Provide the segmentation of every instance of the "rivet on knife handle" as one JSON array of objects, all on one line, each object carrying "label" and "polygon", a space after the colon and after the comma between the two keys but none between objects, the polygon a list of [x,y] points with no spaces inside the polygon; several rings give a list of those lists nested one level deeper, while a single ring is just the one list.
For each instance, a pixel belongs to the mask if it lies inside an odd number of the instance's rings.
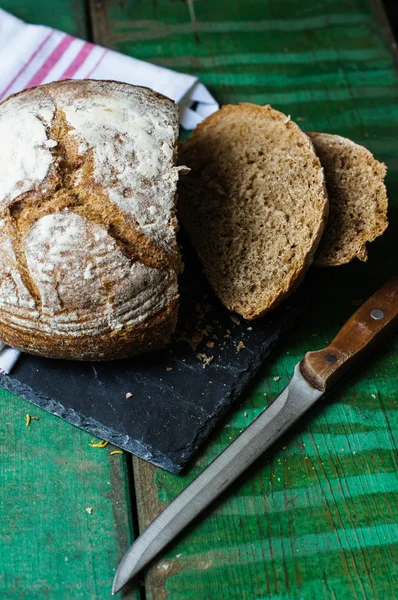
[{"label": "rivet on knife handle", "polygon": [[327,390],[344,376],[345,372],[363,359],[380,339],[386,335],[394,326],[398,319],[398,275],[395,275],[357,310],[353,316],[348,320],[329,346],[321,350],[306,353],[301,363],[301,371],[305,378],[315,387],[323,391]]}]

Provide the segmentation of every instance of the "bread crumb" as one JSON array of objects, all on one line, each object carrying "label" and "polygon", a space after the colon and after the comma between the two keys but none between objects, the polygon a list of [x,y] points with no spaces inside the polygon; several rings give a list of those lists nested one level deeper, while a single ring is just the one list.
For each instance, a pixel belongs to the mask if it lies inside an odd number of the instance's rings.
[{"label": "bread crumb", "polygon": [[245,345],[243,341],[240,341],[237,346],[237,351],[239,352],[246,347],[245,346]]},{"label": "bread crumb", "polygon": [[40,419],[40,417],[38,416],[32,416],[31,419],[35,421],[41,420]]},{"label": "bread crumb", "polygon": [[201,360],[203,361],[203,369],[204,369],[213,361],[214,357],[215,356],[210,356],[210,357],[203,353],[199,353],[195,356]]},{"label": "bread crumb", "polygon": [[180,165],[182,166],[177,166],[176,169],[183,174],[188,174],[191,170],[190,168],[184,165]]},{"label": "bread crumb", "polygon": [[214,342],[210,341],[209,340],[206,344],[206,347],[210,348],[214,348],[215,344]]},{"label": "bread crumb", "polygon": [[125,399],[128,399],[134,396],[133,395],[131,392],[127,392],[125,397],[127,398]]},{"label": "bread crumb", "polygon": [[305,121],[305,118],[300,116],[299,115],[296,119],[296,120],[301,122]]},{"label": "bread crumb", "polygon": [[93,508],[92,507],[88,507],[85,509],[87,513],[91,515],[93,511]]},{"label": "bread crumb", "polygon": [[171,367],[166,367],[166,371],[171,371],[174,369]]},{"label": "bread crumb", "polygon": [[234,315],[230,315],[230,318],[235,325],[240,325],[240,319]]},{"label": "bread crumb", "polygon": [[272,379],[276,382],[278,382],[280,380],[280,376],[276,376]]},{"label": "bread crumb", "polygon": [[210,357],[208,357],[205,363],[202,368],[204,369],[212,362],[214,357],[212,356]]},{"label": "bread crumb", "polygon": [[108,446],[109,442],[104,440],[101,440],[96,443],[93,442],[89,444],[90,447],[95,448],[104,448]]}]

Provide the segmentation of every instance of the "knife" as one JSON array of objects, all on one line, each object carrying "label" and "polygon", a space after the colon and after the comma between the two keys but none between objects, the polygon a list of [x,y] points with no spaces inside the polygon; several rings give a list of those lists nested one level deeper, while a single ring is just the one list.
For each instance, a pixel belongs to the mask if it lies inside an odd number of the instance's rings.
[{"label": "knife", "polygon": [[116,593],[144,567],[263,453],[348,372],[362,360],[380,340],[398,324],[398,275],[396,275],[361,306],[342,328],[330,345],[321,350],[306,353],[302,361],[295,367],[293,377],[287,386],[271,405],[264,410],[194,481],[169,504],[137,539],[121,561],[113,582],[112,593]]}]

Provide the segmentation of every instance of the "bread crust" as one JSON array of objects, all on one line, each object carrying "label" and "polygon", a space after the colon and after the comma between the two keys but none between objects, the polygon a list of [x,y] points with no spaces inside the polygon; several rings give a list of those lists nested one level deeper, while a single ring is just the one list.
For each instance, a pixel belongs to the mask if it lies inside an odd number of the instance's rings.
[{"label": "bread crust", "polygon": [[120,332],[110,332],[103,335],[95,335],[83,336],[76,339],[66,336],[57,338],[55,344],[54,335],[46,335],[37,330],[26,333],[1,325],[1,337],[3,342],[8,345],[19,349],[24,352],[54,359],[79,360],[101,362],[126,358],[148,352],[152,352],[162,349],[170,340],[171,333],[175,330],[178,312],[178,297],[168,304],[160,313],[147,319],[144,323],[133,327],[127,328]]},{"label": "bread crust", "polygon": [[[181,269],[181,260],[176,240],[175,191],[178,175],[175,165],[179,120],[177,107],[171,100],[148,89],[121,83],[85,80],[59,82],[30,89],[10,97],[0,105],[0,128],[14,142],[13,161],[8,163],[10,174],[0,172],[0,340],[23,351],[48,357],[81,360],[107,360],[121,358],[161,348],[168,343],[176,324],[178,305],[177,277]],[[0,156],[6,156],[6,150],[0,139]],[[17,134],[22,132],[26,141],[19,144]]]},{"label": "bread crust", "polygon": [[[229,310],[237,312],[249,320],[261,317],[287,297],[299,285],[311,263],[323,233],[328,214],[328,202],[323,170],[310,140],[289,117],[269,106],[264,107],[242,102],[239,106],[227,105],[206,119],[196,127],[192,137],[180,146],[180,162],[191,168],[191,173],[179,184],[179,212],[182,223],[189,233],[194,246],[202,262],[204,271],[216,293]],[[261,133],[256,132],[256,124],[261,122],[265,129],[275,127],[275,139],[286,134],[286,140],[282,150],[287,153],[297,145],[304,159],[302,164],[310,163],[308,169],[313,178],[314,190],[308,196],[314,203],[314,223],[302,258],[280,279],[278,289],[269,294],[265,293],[259,301],[251,299],[250,285],[241,285],[239,292],[229,293],[228,286],[233,275],[229,269],[227,277],[222,275],[229,251],[226,245],[222,248],[218,241],[222,237],[215,231],[208,234],[204,216],[204,205],[213,205],[206,213],[207,222],[222,221],[228,213],[233,215],[232,222],[237,222],[225,236],[236,251],[236,265],[239,258],[238,245],[244,246],[244,236],[238,221],[247,217],[247,210],[243,208],[238,219],[236,206],[239,202],[239,178],[244,179],[251,165],[256,165],[256,157],[267,151],[262,146]],[[247,145],[247,164],[243,153],[233,164],[237,172],[236,181],[230,188],[216,173],[218,166],[226,173],[225,158],[234,154],[234,146]],[[259,139],[253,139],[253,150],[247,141],[237,142],[242,132],[242,138],[251,120],[253,124],[251,131]],[[274,173],[267,181],[265,188],[257,187],[256,193],[267,195],[266,185],[270,184],[278,186],[278,173]],[[282,152],[280,168],[281,172],[291,164]],[[245,258],[251,247],[248,242],[245,250],[241,250],[241,259]],[[222,143],[219,138],[225,123],[225,132]],[[231,143],[231,131],[235,126],[237,131]],[[254,259],[260,264],[263,259],[260,255]],[[247,277],[250,273],[253,265],[248,264]],[[257,175],[253,172],[252,179],[256,180]],[[279,189],[283,196],[282,182]],[[259,177],[263,168],[259,165]],[[277,212],[278,207],[274,204],[273,209]],[[266,147],[272,153],[272,146]],[[230,177],[235,177],[231,169]],[[210,246],[214,252],[210,255]]]}]

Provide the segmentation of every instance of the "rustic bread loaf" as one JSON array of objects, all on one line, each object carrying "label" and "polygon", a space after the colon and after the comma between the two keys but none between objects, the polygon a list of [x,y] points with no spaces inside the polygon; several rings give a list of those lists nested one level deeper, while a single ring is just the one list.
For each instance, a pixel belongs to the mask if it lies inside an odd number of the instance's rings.
[{"label": "rustic bread loaf", "polygon": [[324,168],[330,205],[329,219],[323,236],[313,262],[321,266],[335,266],[349,262],[356,257],[363,261],[367,260],[366,244],[382,234],[388,226],[387,215],[388,200],[385,186],[383,182],[386,172],[385,165],[377,161],[367,149],[345,138],[335,135],[316,133],[308,133]]},{"label": "rustic bread loaf", "polygon": [[237,106],[226,106],[209,117],[196,128],[191,138],[180,146],[180,162],[191,168],[191,172],[180,181],[178,209],[181,220],[190,235],[210,283],[225,306],[249,319],[260,317],[284,298],[295,288],[311,263],[325,225],[328,206],[323,170],[309,138],[286,116],[268,106],[264,107],[244,103]]},{"label": "rustic bread loaf", "polygon": [[178,294],[177,279],[181,264],[176,238],[175,193],[179,170],[174,164],[179,124],[178,110],[172,101],[150,90],[121,83],[84,80],[59,82],[28,90],[9,98],[0,105],[0,340],[24,351],[54,358],[102,360],[119,358],[159,348],[167,343],[176,323]]}]

